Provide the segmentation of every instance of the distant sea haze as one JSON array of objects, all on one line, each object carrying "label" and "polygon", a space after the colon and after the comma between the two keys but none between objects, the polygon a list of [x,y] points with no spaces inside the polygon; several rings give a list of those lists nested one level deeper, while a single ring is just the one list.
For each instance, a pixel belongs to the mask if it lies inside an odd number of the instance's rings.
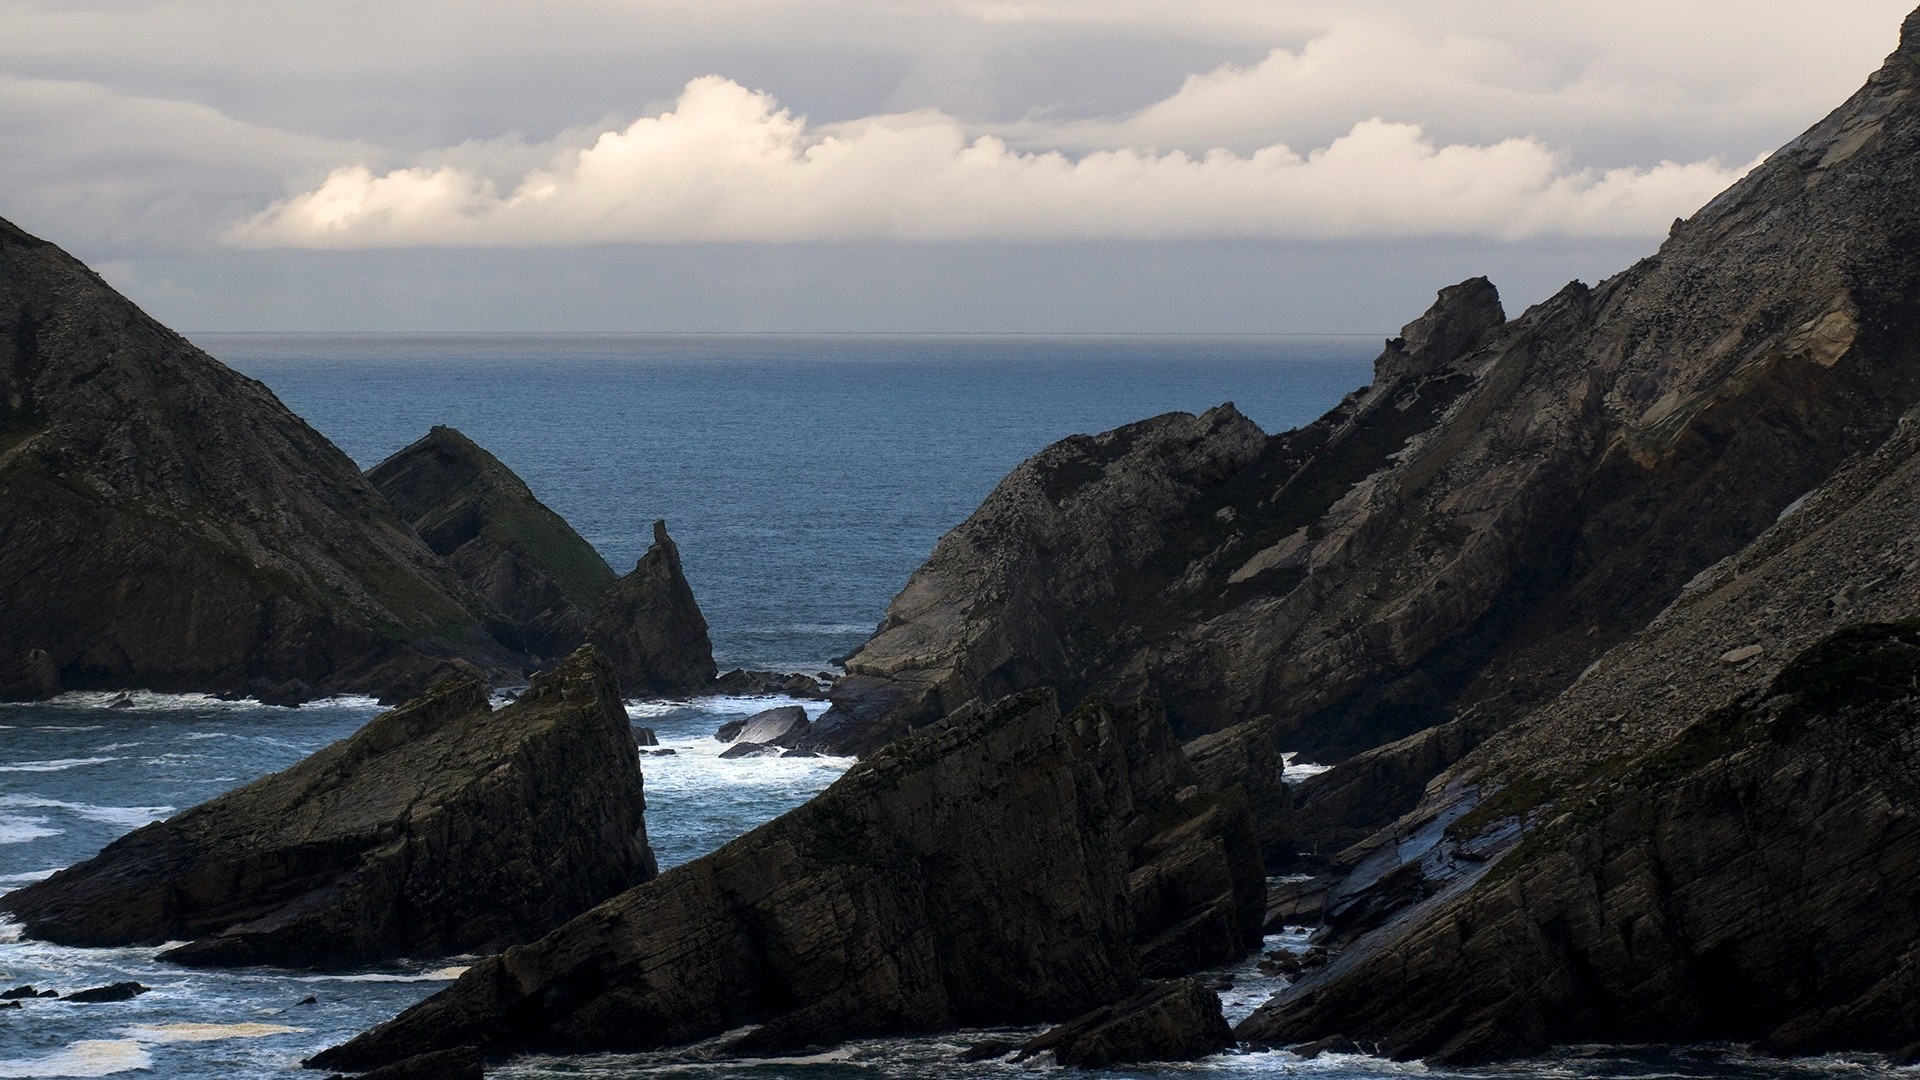
[{"label": "distant sea haze", "polygon": [[814,671],[857,646],[940,536],[971,513],[1009,469],[1052,442],[1172,411],[1201,411],[1229,400],[1270,433],[1308,423],[1369,378],[1381,336],[1023,337],[548,335],[356,335],[203,333],[192,338],[220,360],[260,380],[365,469],[442,423],[460,429],[502,459],[623,573],[645,551],[653,519],[666,518],[709,623],[720,665]]}]

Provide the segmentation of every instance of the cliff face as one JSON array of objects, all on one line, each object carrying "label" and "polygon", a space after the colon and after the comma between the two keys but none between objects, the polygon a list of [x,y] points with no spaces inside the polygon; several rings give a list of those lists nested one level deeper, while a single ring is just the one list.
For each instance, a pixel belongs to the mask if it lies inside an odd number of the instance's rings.
[{"label": "cliff face", "polygon": [[1311,426],[1266,439],[1228,411],[1163,419],[1051,447],[1015,471],[907,584],[875,637],[853,656],[822,735],[857,750],[972,696],[1052,683],[1073,694],[1158,695],[1184,738],[1259,718],[1282,748],[1332,762],[1471,713],[1475,731],[1495,731],[1567,687],[1594,659],[1644,626],[1702,569],[1739,550],[1844,461],[1879,444],[1920,392],[1914,329],[1920,286],[1920,207],[1905,195],[1913,181],[1912,58],[1903,50],[1859,97],[1676,229],[1658,254],[1596,287],[1575,284],[1509,323],[1484,281],[1454,287],[1380,356],[1374,382]]},{"label": "cliff face", "polygon": [[[1197,896],[1204,874],[1182,874],[1161,856],[1180,849],[1197,865],[1233,846],[1204,817],[1231,818],[1233,807],[1179,792],[1190,777],[1157,710],[1090,706],[1062,718],[1051,694],[1034,691],[952,719],[873,754],[816,799],[719,850],[601,905],[539,941],[480,963],[452,987],[313,1062],[327,1068],[364,1068],[465,1044],[493,1053],[542,1048],[565,1051],[640,1049],[701,1039],[757,1024],[734,1048],[759,1052],[827,1044],[854,1036],[1062,1018],[1120,999],[1136,984],[1143,940],[1194,936],[1178,927],[1135,923],[1136,857],[1155,879],[1192,881]],[[1168,914],[1202,925],[1211,907],[1188,910],[1168,897]],[[1170,834],[1167,822],[1187,825],[1197,843]]]},{"label": "cliff face", "polygon": [[708,688],[718,674],[706,623],[682,570],[678,549],[667,533],[663,520],[654,522],[654,541],[633,570],[604,592],[586,628],[587,640],[600,648],[613,666],[624,692],[629,696],[680,692]]},{"label": "cliff face", "polygon": [[0,221],[0,582],[0,692],[25,698],[63,687],[262,692],[382,691],[454,656],[504,670],[515,665],[481,627],[472,597],[338,450],[287,410],[263,385],[236,374],[146,316],[65,252]]},{"label": "cliff face", "polygon": [[451,568],[503,618],[493,625],[497,638],[533,657],[565,656],[584,641],[588,617],[617,577],[597,552],[562,519],[538,500],[522,480],[478,444],[450,427],[435,426],[428,435],[368,471],[367,479]]},{"label": "cliff face", "polygon": [[262,964],[338,967],[394,958],[498,949],[533,937],[656,872],[645,832],[641,774],[612,675],[599,655],[584,649],[496,714],[489,709],[485,685],[474,679],[454,681],[392,712],[294,766],[115,841],[94,858],[5,896],[0,907],[24,923],[27,935],[66,944],[101,947],[189,940],[164,956],[178,962],[207,966]]}]

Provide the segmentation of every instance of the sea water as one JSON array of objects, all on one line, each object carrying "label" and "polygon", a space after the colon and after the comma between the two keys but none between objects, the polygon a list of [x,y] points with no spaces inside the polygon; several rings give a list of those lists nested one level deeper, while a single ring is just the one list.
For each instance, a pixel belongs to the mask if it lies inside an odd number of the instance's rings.
[{"label": "sea water", "polygon": [[[711,628],[721,665],[816,673],[859,643],[940,535],[964,518],[1011,467],[1049,442],[1173,410],[1198,411],[1229,400],[1270,432],[1308,422],[1368,378],[1379,338],[1029,338],[196,335],[200,345],[266,385],[366,468],[442,423],[458,427],[495,453],[623,572],[644,552],[654,518],[667,519]],[[154,989],[130,1002],[76,1006],[42,998],[0,1013],[0,1076],[303,1077],[298,1061],[394,1014],[446,984],[473,958],[426,958],[347,973],[182,970],[156,961],[157,948],[86,950],[24,941],[0,923],[0,987],[27,983],[64,992],[131,979]],[[0,706],[0,892],[86,858],[115,837],[289,764],[354,730],[378,711],[369,699],[339,699],[290,710],[190,696],[74,694],[46,704]],[[841,759],[720,758],[714,727],[777,701],[724,698],[628,704],[630,715],[676,753],[645,756],[649,835],[664,869],[697,857],[809,798],[848,767]],[[1193,1065],[1121,1070],[1115,1076],[1233,1078],[1296,1075],[1360,1080],[1398,1076],[1631,1077],[1830,1077],[1892,1073],[1873,1057],[1836,1057],[1783,1065],[1721,1049],[1592,1049],[1468,1075],[1336,1054],[1309,1061],[1281,1052],[1224,1055]],[[715,1061],[703,1045],[647,1055],[520,1059],[491,1072],[511,1077],[812,1078],[1022,1076],[1052,1069],[1045,1062],[955,1064],[955,1055],[984,1032],[852,1042],[824,1053],[757,1062]],[[1226,1009],[1237,1020],[1282,984],[1247,963],[1227,972]],[[1300,948],[1298,933],[1269,938],[1268,949]]]}]

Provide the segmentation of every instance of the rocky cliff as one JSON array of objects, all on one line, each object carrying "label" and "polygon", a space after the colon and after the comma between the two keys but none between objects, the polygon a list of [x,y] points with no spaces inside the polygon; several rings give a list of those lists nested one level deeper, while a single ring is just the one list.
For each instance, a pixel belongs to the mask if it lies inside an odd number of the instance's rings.
[{"label": "rocky cliff", "polygon": [[[1769,391],[1782,433],[1795,424],[1858,452],[1776,511],[1759,534],[1674,589],[1659,615],[1599,657],[1566,687],[1471,749],[1450,748],[1411,813],[1342,856],[1332,922],[1345,950],[1325,972],[1285,992],[1241,1027],[1244,1038],[1283,1043],[1343,1034],[1395,1055],[1472,1062],[1530,1053],[1559,1042],[1742,1039],[1782,1053],[1875,1048],[1910,1059],[1920,1052],[1920,984],[1912,955],[1916,689],[1920,672],[1912,620],[1920,614],[1920,427],[1912,381],[1920,372],[1920,209],[1900,195],[1920,174],[1920,12],[1908,19],[1899,50],[1854,98],[1678,230],[1656,261],[1688,256],[1700,291],[1764,268],[1800,268],[1804,277],[1771,281],[1761,299],[1785,321],[1753,323],[1726,347],[1747,357],[1724,377],[1747,396]],[[1830,456],[1777,436],[1767,468],[1783,477]],[[1688,385],[1653,384],[1646,397],[1688,405]],[[1628,289],[1659,272],[1643,265],[1604,289]],[[1646,332],[1667,334],[1672,313],[1643,313]],[[1752,426],[1718,430],[1728,442],[1751,436]],[[1729,266],[1710,262],[1707,244],[1721,244]]]},{"label": "rocky cliff", "polygon": [[565,656],[585,640],[587,619],[617,577],[601,556],[558,515],[537,500],[524,481],[479,445],[452,428],[437,425],[425,436],[368,471],[367,478],[446,564],[502,617],[491,624],[497,638],[533,658]]},{"label": "rocky cliff", "polygon": [[718,673],[705,620],[683,573],[678,549],[667,533],[664,521],[654,522],[652,544],[633,570],[604,592],[586,628],[587,639],[603,651],[616,672],[624,692],[630,696],[682,692],[710,688]]},{"label": "rocky cliff", "polygon": [[[1234,808],[1192,794],[1189,774],[1157,710],[1090,706],[1063,718],[1050,693],[1033,691],[933,726],[866,759],[815,800],[707,856],[603,904],[544,938],[477,965],[452,987],[313,1063],[328,1068],[366,1068],[445,1048],[475,1044],[492,1054],[535,1048],[570,1051],[635,1049],[693,1041],[752,1024],[734,1048],[758,1052],[825,1044],[860,1035],[1064,1018],[1122,998],[1136,985],[1143,940],[1196,939],[1165,919],[1208,923],[1216,898],[1191,875],[1200,910],[1191,912],[1170,895],[1149,926],[1134,919],[1142,870],[1169,894],[1182,873],[1164,857],[1181,850],[1195,866],[1234,848],[1233,841],[1201,818],[1231,819]],[[1196,840],[1165,835],[1186,824]],[[1158,724],[1159,737],[1136,738]]]},{"label": "rocky cliff", "polygon": [[340,967],[393,958],[494,950],[531,938],[656,873],[644,826],[642,779],[611,671],[595,651],[583,649],[504,709],[490,710],[486,685],[475,679],[454,681],[372,721],[358,732],[291,767],[117,840],[94,858],[0,898],[0,908],[24,924],[27,935],[74,946],[113,946],[187,940],[164,957],[202,966],[265,964]]},{"label": "rocky cliff", "polygon": [[0,695],[31,698],[62,688],[246,691],[294,698],[321,691],[382,692],[456,656],[493,669],[518,670],[514,660],[483,630],[474,598],[367,483],[347,457],[285,408],[265,387],[232,371],[149,318],[66,253],[0,221],[0,582]]}]

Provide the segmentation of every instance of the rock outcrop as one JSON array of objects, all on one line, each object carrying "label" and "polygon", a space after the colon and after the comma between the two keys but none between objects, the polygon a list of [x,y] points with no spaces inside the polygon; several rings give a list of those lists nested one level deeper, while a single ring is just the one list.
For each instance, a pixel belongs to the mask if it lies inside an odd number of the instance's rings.
[{"label": "rock outcrop", "polygon": [[10,697],[36,697],[55,689],[142,688],[220,692],[380,692],[454,657],[517,674],[518,662],[483,630],[479,603],[336,448],[287,410],[262,384],[235,373],[151,319],[62,250],[0,221],[0,582],[0,690]]},{"label": "rock outcrop", "polygon": [[484,449],[453,428],[436,426],[425,436],[367,472],[367,479],[451,568],[503,618],[492,624],[496,638],[534,658],[566,656],[584,641],[588,618],[617,577],[601,556],[558,515],[537,500],[524,481]]},{"label": "rock outcrop", "polygon": [[741,719],[722,724],[716,732],[715,738],[724,742],[740,742],[784,748],[794,747],[803,739],[811,724],[804,708],[800,706],[783,706],[766,710]]},{"label": "rock outcrop", "polygon": [[1050,1052],[1060,1066],[1090,1069],[1129,1064],[1195,1060],[1233,1047],[1233,1031],[1224,1018],[1219,996],[1192,978],[1148,984],[1129,999],[1093,1011],[1035,1037],[1020,1048],[1017,1061]]},{"label": "rock outcrop", "polygon": [[642,781],[627,721],[609,668],[592,649],[583,649],[499,711],[490,710],[486,685],[470,678],[450,682],[287,769],[121,838],[91,859],[0,898],[0,908],[24,924],[27,935],[68,945],[109,946],[189,941],[164,957],[200,966],[263,964],[338,967],[397,957],[493,950],[530,939],[656,873],[644,826]]},{"label": "rock outcrop", "polygon": [[[762,1052],[826,1044],[850,1037],[1066,1017],[1126,997],[1137,981],[1140,939],[1164,928],[1135,926],[1128,892],[1135,851],[1222,850],[1231,845],[1201,828],[1184,844],[1162,834],[1200,815],[1179,798],[1192,777],[1156,709],[1088,706],[1062,718],[1051,693],[1031,692],[953,717],[867,758],[816,799],[719,850],[605,903],[544,938],[477,965],[452,987],[315,1061],[326,1068],[367,1068],[427,1052],[474,1044],[490,1055],[534,1048],[563,1051],[632,1050],[693,1041],[754,1024],[734,1048]],[[1158,737],[1135,737],[1158,723]]]},{"label": "rock outcrop", "polygon": [[587,639],[604,651],[628,697],[708,689],[718,676],[707,625],[683,573],[678,549],[667,533],[664,521],[653,523],[653,543],[634,568],[604,593],[586,628]]}]

